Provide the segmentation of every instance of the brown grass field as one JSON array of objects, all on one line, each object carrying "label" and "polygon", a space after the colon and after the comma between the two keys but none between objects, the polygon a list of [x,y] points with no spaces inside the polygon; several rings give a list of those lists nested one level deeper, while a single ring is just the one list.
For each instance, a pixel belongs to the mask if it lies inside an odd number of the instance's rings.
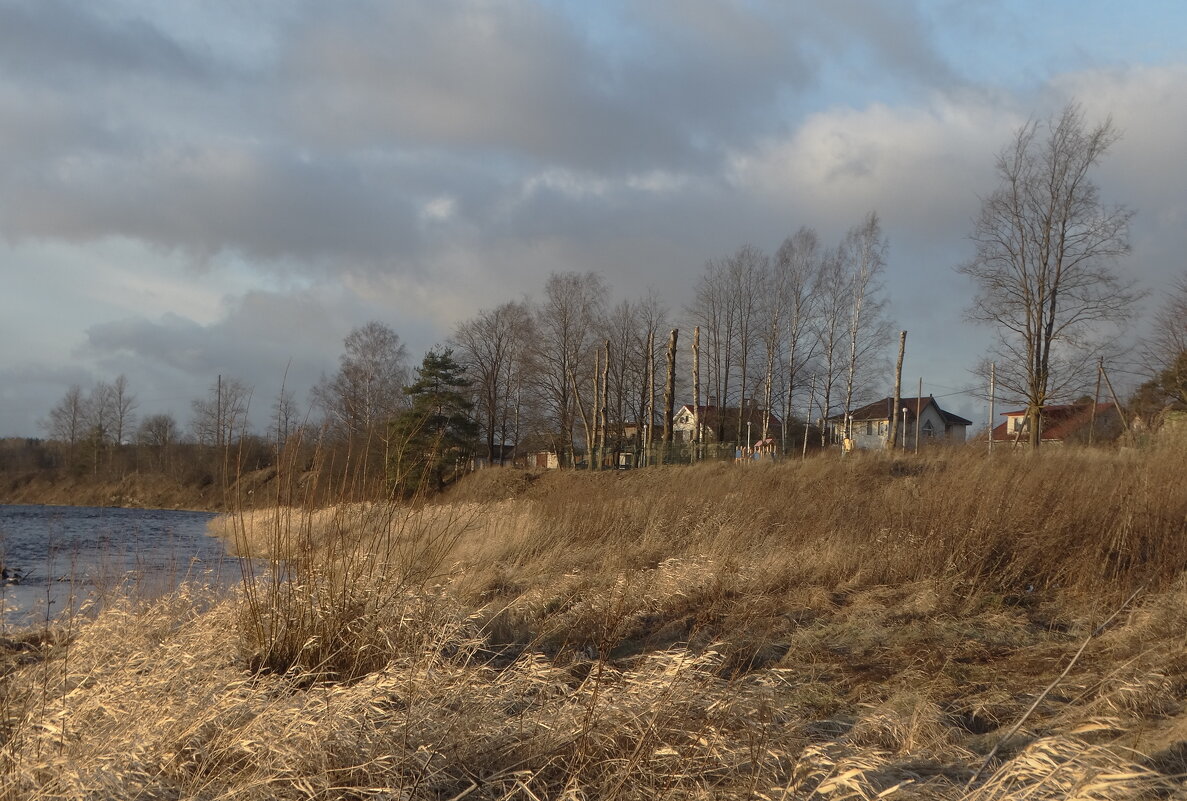
[{"label": "brown grass field", "polygon": [[1149,449],[994,455],[954,450],[893,459],[878,455],[749,466],[718,464],[617,473],[482,471],[431,503],[260,510],[216,521],[215,530],[258,566],[232,596],[187,588],[155,599],[107,598],[102,611],[0,640],[0,798],[9,799],[822,799],[1187,799],[1187,448],[1165,445]]}]

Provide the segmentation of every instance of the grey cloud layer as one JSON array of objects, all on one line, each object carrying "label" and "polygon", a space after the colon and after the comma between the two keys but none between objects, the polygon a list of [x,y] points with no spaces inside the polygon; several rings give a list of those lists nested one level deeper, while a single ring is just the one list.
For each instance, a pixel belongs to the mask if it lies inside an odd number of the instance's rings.
[{"label": "grey cloud layer", "polygon": [[[599,270],[622,295],[658,286],[677,310],[703,262],[748,242],[770,250],[800,225],[813,225],[831,242],[870,208],[881,212],[891,241],[892,298],[912,324],[917,356],[951,373],[970,360],[959,315],[966,298],[949,268],[962,259],[977,195],[990,189],[993,154],[1020,121],[1074,96],[1099,99],[1093,117],[1114,110],[1121,128],[1133,130],[1108,165],[1106,193],[1139,208],[1141,270],[1165,276],[1180,268],[1187,209],[1176,151],[1187,98],[1182,66],[1037,80],[1025,97],[973,81],[970,65],[944,59],[956,46],[933,26],[968,14],[967,4],[872,0],[801,4],[772,0],[470,0],[367,0],[345,4],[306,0],[112,0],[102,5],[49,0],[0,0],[0,233],[13,249],[49,246],[83,262],[105,241],[130,242],[131,269],[183,280],[184,264],[200,264],[206,276],[247,275],[222,305],[222,319],[195,321],[183,304],[79,324],[77,359],[99,378],[124,371],[158,387],[188,375],[194,393],[207,386],[212,372],[279,376],[289,355],[310,355],[294,372],[306,384],[331,365],[346,331],[374,316],[392,324],[416,351],[446,337],[453,323],[476,310],[535,290],[551,270]],[[10,349],[0,364],[30,357]],[[96,262],[95,283],[112,278]]]},{"label": "grey cloud layer", "polygon": [[[179,38],[158,17],[169,10],[151,5],[82,6],[50,0],[0,6],[0,113],[9,121],[0,131],[9,158],[0,170],[0,230],[9,237],[84,241],[119,235],[205,259],[228,252],[293,268],[412,269],[423,262],[425,206],[445,194],[456,223],[533,235],[538,227],[522,195],[548,193],[531,176],[559,168],[587,181],[624,180],[652,171],[705,178],[719,173],[729,150],[747,146],[785,125],[777,109],[782,97],[812,85],[821,48],[837,47],[863,4],[845,4],[824,20],[788,15],[778,3],[666,3],[619,9],[622,40],[613,48],[588,36],[571,12],[524,0],[488,4],[445,0],[392,3],[294,4],[270,22],[253,17],[259,40],[273,42],[249,69],[216,41],[220,14],[232,28],[240,11],[216,3],[209,8],[206,37]],[[897,59],[879,31],[855,28],[869,50]],[[597,197],[563,197],[576,221]],[[925,47],[907,46],[930,64]]]}]

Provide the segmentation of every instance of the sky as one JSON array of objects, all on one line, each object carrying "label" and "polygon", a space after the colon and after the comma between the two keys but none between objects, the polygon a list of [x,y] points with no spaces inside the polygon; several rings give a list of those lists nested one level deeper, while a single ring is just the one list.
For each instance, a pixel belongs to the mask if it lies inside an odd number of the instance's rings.
[{"label": "sky", "polygon": [[770,252],[802,225],[832,244],[871,210],[879,213],[888,242],[886,283],[893,326],[909,331],[903,380],[980,425],[987,419],[971,371],[988,352],[991,331],[964,321],[975,288],[955,268],[973,254],[969,236],[981,199],[994,189],[993,160],[1019,126],[1078,101],[1090,123],[1111,117],[1123,135],[1094,175],[1104,200],[1133,208],[1132,251],[1116,268],[1149,292],[1130,336],[1139,338],[1160,296],[1183,274],[1187,237],[1187,4],[1155,1],[783,0],[409,0],[337,3],[309,0],[106,0],[0,0],[0,436],[42,436],[41,421],[69,388],[126,375],[142,416],[164,412],[187,422],[191,403],[221,375],[253,386],[253,417],[261,425],[283,383],[302,405],[320,375],[334,372],[346,333],[371,319],[390,325],[406,342],[414,363],[469,315],[538,292],[552,271],[601,272],[618,300],[656,289],[675,313],[684,307],[705,264],[748,243]]}]

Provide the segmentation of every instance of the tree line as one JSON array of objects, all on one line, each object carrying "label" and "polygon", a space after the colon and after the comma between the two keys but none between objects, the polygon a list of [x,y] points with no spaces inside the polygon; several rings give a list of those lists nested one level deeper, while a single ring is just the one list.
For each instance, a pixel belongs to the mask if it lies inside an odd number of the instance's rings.
[{"label": "tree line", "polygon": [[[494,463],[505,462],[512,449],[549,451],[570,466],[595,449],[602,455],[647,447],[670,436],[673,398],[689,401],[696,415],[712,410],[712,431],[700,421],[691,438],[722,443],[747,439],[750,410],[761,409],[784,421],[780,434],[786,449],[793,420],[814,424],[822,445],[832,420],[885,393],[888,347],[894,339],[884,282],[889,247],[878,214],[870,211],[833,244],[825,244],[814,229],[801,226],[770,253],[749,244],[708,262],[681,290],[614,299],[605,279],[593,272],[554,272],[536,297],[509,299],[458,323],[445,344],[431,350],[416,370],[410,368],[407,349],[394,329],[376,320],[349,332],[336,370],[316,383],[304,407],[286,390],[274,400],[268,438],[280,453],[292,439],[341,452],[338,462],[362,467],[373,476],[410,475],[408,454],[427,450],[413,433],[428,428],[455,455],[476,453]],[[1142,293],[1116,271],[1116,260],[1128,252],[1129,209],[1105,204],[1089,175],[1118,137],[1111,120],[1091,126],[1073,104],[1045,123],[1030,121],[996,157],[998,186],[984,198],[970,236],[976,254],[957,269],[971,279],[976,291],[966,316],[993,327],[997,344],[983,367],[994,364],[999,390],[1027,405],[1037,447],[1042,410],[1056,399],[1078,396]],[[162,450],[185,437],[176,420],[166,414],[135,420],[136,401],[123,376],[87,391],[74,385],[48,415],[44,428],[79,461],[98,466],[104,452],[131,441]],[[219,376],[204,397],[193,401],[189,438],[204,447],[225,448],[251,435],[246,422],[250,387],[239,378]],[[1182,404],[1187,349],[1178,337],[1184,309],[1169,303],[1159,320],[1168,337],[1142,397]],[[692,295],[682,307],[672,305],[683,291]],[[763,414],[759,438],[771,436]],[[439,463],[432,470],[436,482],[444,477]],[[1186,283],[1175,301],[1185,305]]]},{"label": "tree line", "polygon": [[[452,409],[433,411],[451,420],[444,433],[471,432],[466,450],[498,464],[506,461],[514,447],[554,452],[563,464],[573,464],[596,442],[607,454],[660,441],[666,425],[658,401],[670,369],[680,398],[689,398],[694,371],[705,378],[694,392],[709,406],[736,413],[715,428],[716,442],[741,440],[742,410],[755,405],[790,420],[795,402],[810,392],[804,375],[820,373],[817,413],[822,418],[859,400],[865,373],[875,370],[887,328],[881,272],[885,269],[886,242],[877,215],[871,212],[834,247],[824,248],[814,230],[802,227],[770,256],[751,244],[707,262],[693,286],[693,301],[675,314],[659,291],[613,301],[608,283],[597,273],[555,272],[548,277],[539,298],[525,297],[485,309],[456,325],[446,344],[430,351],[416,371],[410,367],[406,345],[392,327],[374,320],[349,332],[336,371],[318,380],[304,406],[286,389],[272,403],[268,431],[252,432],[247,421],[253,388],[240,377],[217,376],[204,396],[192,401],[188,430],[168,413],[136,419],[137,402],[124,375],[88,390],[73,385],[42,423],[49,437],[62,444],[72,464],[97,468],[122,446],[137,445],[162,454],[185,441],[214,450],[240,445],[245,438],[260,437],[282,449],[293,439],[340,449],[352,463],[376,474],[394,470],[409,448],[410,422],[418,402],[418,382],[448,379],[456,396]],[[667,351],[673,330],[681,326],[703,330],[703,352],[683,348],[669,361]],[[694,357],[703,362],[697,372],[689,366]]]}]

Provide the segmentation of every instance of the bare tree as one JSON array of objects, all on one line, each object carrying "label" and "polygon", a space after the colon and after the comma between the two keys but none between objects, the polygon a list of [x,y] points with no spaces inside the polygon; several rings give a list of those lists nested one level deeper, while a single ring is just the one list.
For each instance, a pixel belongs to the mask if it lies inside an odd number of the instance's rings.
[{"label": "bare tree", "polygon": [[50,439],[63,443],[67,446],[67,458],[72,459],[75,448],[84,435],[86,422],[85,417],[86,399],[79,384],[73,384],[68,389],[64,396],[50,411],[48,418],[41,423]]},{"label": "bare tree", "polygon": [[331,378],[323,377],[312,390],[314,404],[322,409],[331,425],[351,437],[385,439],[385,427],[408,402],[403,391],[409,377],[405,348],[398,335],[389,327],[374,320],[351,331],[344,340],[344,352],[340,357],[338,372]]},{"label": "bare tree", "polygon": [[783,335],[784,317],[788,311],[784,301],[782,287],[783,273],[777,268],[763,275],[764,284],[759,299],[759,312],[761,319],[760,340],[765,360],[764,378],[762,387],[764,399],[763,408],[767,413],[763,415],[760,439],[765,440],[769,434],[770,411],[774,397],[777,366],[781,363],[784,343]]},{"label": "bare tree", "polygon": [[639,346],[642,350],[640,368],[644,371],[637,420],[645,424],[646,447],[650,447],[651,442],[654,438],[657,377],[660,373],[657,348],[664,347],[658,341],[659,332],[668,324],[668,310],[662,302],[658,293],[653,289],[637,304],[642,326]]},{"label": "bare tree", "polygon": [[1143,343],[1140,350],[1142,366],[1148,377],[1136,390],[1130,404],[1132,411],[1155,426],[1160,422],[1162,413],[1168,410],[1187,408],[1187,273],[1178,279],[1154,315],[1152,329]]},{"label": "bare tree", "polygon": [[844,269],[843,260],[838,249],[830,249],[824,254],[813,292],[818,300],[818,312],[814,328],[815,347],[819,355],[821,434],[821,445],[827,444],[827,427],[825,423],[831,415],[834,396],[838,380],[842,374],[845,361],[844,347],[851,308],[851,284]]},{"label": "bare tree", "polygon": [[[738,332],[738,321],[734,294],[730,292],[727,261],[710,259],[696,285],[694,300],[688,311],[693,323],[700,326],[704,337],[706,406],[717,407],[719,416],[731,400],[730,393],[731,376]],[[717,441],[724,441],[726,436],[725,427],[720,421],[713,424]]]},{"label": "bare tree", "polygon": [[1144,386],[1148,388],[1157,388],[1164,401],[1179,407],[1187,406],[1187,273],[1179,278],[1154,315],[1152,331],[1142,347],[1142,359],[1151,379]]},{"label": "bare tree", "polygon": [[180,438],[180,432],[176,420],[170,414],[155,414],[147,417],[143,420],[137,430],[136,440],[139,444],[146,447],[161,449],[166,449],[177,443]]},{"label": "bare tree", "polygon": [[[504,463],[503,445],[506,441],[518,407],[528,348],[532,335],[533,322],[527,303],[509,302],[490,310],[482,310],[474,317],[457,325],[452,339],[458,350],[458,358],[470,379],[476,402],[476,415],[487,444],[489,458]],[[499,444],[496,457],[496,439]]]},{"label": "bare tree", "polygon": [[278,452],[283,451],[290,437],[297,433],[299,426],[298,410],[293,392],[286,387],[282,387],[272,405],[270,421],[270,433],[275,439],[274,443]]},{"label": "bare tree", "polygon": [[1162,304],[1155,314],[1153,329],[1145,349],[1150,366],[1156,371],[1164,369],[1176,360],[1179,355],[1187,351],[1187,273],[1178,278],[1170,292],[1165,296]]},{"label": "bare tree", "polygon": [[625,448],[627,423],[634,422],[640,427],[648,422],[648,412],[654,419],[655,391],[658,363],[654,349],[657,332],[665,325],[667,313],[655,290],[650,290],[647,295],[636,301],[626,300],[619,302],[609,313],[601,330],[601,338],[611,343],[604,392],[607,410],[607,426],[605,432],[609,449],[615,456]]},{"label": "bare tree", "polygon": [[849,230],[841,246],[841,256],[849,285],[849,312],[843,412],[847,416],[852,412],[855,400],[866,377],[863,373],[870,364],[871,357],[886,346],[889,335],[889,325],[885,318],[885,304],[881,275],[885,267],[886,244],[876,212],[870,212],[862,222]]},{"label": "bare tree", "polygon": [[1022,126],[996,160],[999,187],[984,200],[971,237],[977,249],[973,259],[958,269],[976,282],[978,292],[968,313],[971,318],[997,327],[995,355],[997,382],[1026,402],[1029,443],[1037,448],[1041,440],[1041,411],[1051,399],[1079,392],[1093,373],[1101,341],[1092,337],[1127,319],[1137,296],[1132,283],[1121,279],[1113,269],[1116,259],[1129,252],[1128,233],[1132,212],[1123,206],[1105,206],[1088,174],[1119,137],[1110,119],[1090,128],[1080,107],[1072,104],[1044,126],[1033,121]]},{"label": "bare tree", "polygon": [[748,415],[748,407],[752,405],[754,389],[751,385],[750,364],[759,332],[757,324],[761,302],[760,295],[767,281],[769,259],[761,250],[746,244],[728,259],[728,284],[732,308],[736,311],[737,329],[737,361],[739,368],[739,387],[741,394],[736,420],[735,441],[742,441]]},{"label": "bare tree", "polygon": [[621,450],[625,433],[625,424],[633,406],[630,402],[632,397],[641,397],[645,392],[645,362],[639,309],[636,304],[628,300],[623,300],[612,309],[607,318],[603,334],[607,343],[609,355],[605,369],[606,385],[604,389],[606,408],[606,422],[605,439],[612,451],[616,454]]},{"label": "bare tree", "polygon": [[108,446],[115,442],[116,400],[114,385],[99,381],[88,394],[84,406],[84,436],[83,443],[86,455],[90,459],[93,471],[97,474],[102,457],[106,451],[109,455]]},{"label": "bare tree", "polygon": [[193,417],[191,423],[192,435],[199,444],[220,448],[234,445],[247,431],[247,413],[251,392],[250,388],[237,379],[220,377],[210,386],[207,396],[192,402]]},{"label": "bare tree", "polygon": [[533,350],[535,366],[534,377],[551,422],[554,447],[563,465],[567,456],[571,457],[575,446],[575,423],[578,413],[586,422],[592,416],[579,399],[581,385],[588,386],[592,383],[593,350],[598,322],[602,319],[607,287],[602,278],[593,272],[581,273],[569,272],[550,275],[545,287],[545,295],[536,310],[536,341]]},{"label": "bare tree", "polygon": [[[742,439],[746,410],[761,382],[751,382],[751,367],[757,346],[769,332],[767,315],[775,310],[769,306],[764,309],[762,296],[768,285],[769,257],[756,247],[745,245],[724,259],[709,260],[696,286],[693,303],[687,309],[692,325],[701,327],[704,340],[706,391],[706,404],[717,408],[719,417],[737,399],[737,410],[730,433],[736,441]],[[722,418],[715,426],[717,440],[727,440],[727,422]]]},{"label": "bare tree", "polygon": [[794,393],[801,383],[800,378],[816,353],[815,340],[810,336],[819,304],[815,290],[822,263],[819,241],[816,232],[809,228],[800,228],[795,234],[784,241],[777,252],[773,263],[773,283],[785,328],[785,344],[783,408],[783,431],[785,440],[793,409]]},{"label": "bare tree", "polygon": [[176,420],[170,414],[155,414],[145,418],[137,429],[136,438],[138,445],[149,450],[156,461],[158,469],[165,469],[169,463],[172,450],[180,438],[180,432]]},{"label": "bare tree", "polygon": [[112,417],[112,438],[116,445],[124,444],[126,438],[130,437],[135,424],[134,410],[139,406],[136,398],[129,390],[125,374],[120,374],[110,386],[110,394]]}]

